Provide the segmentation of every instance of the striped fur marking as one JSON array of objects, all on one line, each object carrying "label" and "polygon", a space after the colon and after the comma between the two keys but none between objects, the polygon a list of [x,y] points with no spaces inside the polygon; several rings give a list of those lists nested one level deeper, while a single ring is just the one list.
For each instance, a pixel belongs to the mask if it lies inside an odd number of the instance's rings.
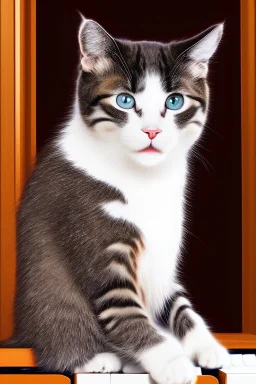
[{"label": "striped fur marking", "polygon": [[124,280],[110,279],[108,282],[103,285],[101,289],[100,289],[96,292],[95,293],[94,297],[96,300],[104,295],[110,291],[114,290],[115,289],[128,289],[137,294],[137,290],[134,283],[133,282],[128,280]]},{"label": "striped fur marking", "polygon": [[191,310],[191,306],[189,305],[183,305],[178,308],[173,321],[173,331],[176,336],[180,339],[183,339],[189,331],[191,331],[195,325],[194,321],[191,318],[187,310]]},{"label": "striped fur marking", "polygon": [[114,329],[116,332],[117,330],[117,328],[121,326],[122,327],[129,325],[130,322],[134,322],[136,320],[148,321],[148,319],[146,315],[145,314],[141,314],[137,313],[139,314],[131,314],[127,317],[117,318],[108,323],[106,326],[107,331],[110,331]]},{"label": "striped fur marking", "polygon": [[110,118],[114,120],[116,124],[117,124],[121,127],[125,124],[127,123],[128,119],[127,113],[120,110],[116,108],[109,104],[105,103],[102,102],[102,100],[99,104],[99,105],[101,108]]},{"label": "striped fur marking", "polygon": [[110,300],[114,298],[117,299],[117,298],[122,299],[131,299],[138,304],[140,304],[140,301],[138,297],[134,292],[129,289],[125,288],[121,288],[119,289],[114,289],[108,292],[100,298],[97,301],[98,306],[99,305],[104,302]]},{"label": "striped fur marking", "polygon": [[104,300],[99,306],[98,304],[98,311],[102,313],[104,311],[107,309],[114,308],[118,308],[122,309],[128,307],[136,307],[141,308],[140,304],[136,301],[130,298],[116,297],[114,297],[108,300]]},{"label": "striped fur marking", "polygon": [[146,314],[145,313],[142,308],[139,308],[137,304],[135,305],[133,305],[125,307],[119,307],[121,308],[115,307],[109,308],[105,310],[99,314],[99,319],[102,320],[117,318],[117,319],[122,318],[129,318],[130,316],[139,314],[144,316]]},{"label": "striped fur marking", "polygon": [[200,107],[195,106],[191,106],[191,107],[184,111],[185,112],[178,113],[175,117],[175,121],[178,127],[179,128],[181,129],[186,127],[186,126],[189,122],[195,115],[199,108]]},{"label": "striped fur marking", "polygon": [[188,301],[186,292],[182,291],[176,291],[174,294],[165,301],[164,305],[161,310],[157,317],[157,321],[164,326],[171,326],[171,316],[176,310],[176,304],[178,300],[178,299],[183,298]]},{"label": "striped fur marking", "polygon": [[110,122],[114,123],[116,122],[112,119],[108,118],[101,117],[103,118],[96,118],[91,120],[88,124],[88,125],[90,128],[96,125],[97,124],[104,122]]},{"label": "striped fur marking", "polygon": [[191,305],[188,299],[182,294],[180,294],[176,293],[175,297],[173,300],[171,307],[169,320],[169,324],[172,330],[174,327],[174,322],[176,315],[177,312],[181,306],[186,305],[191,306]]},{"label": "striped fur marking", "polygon": [[128,254],[131,252],[131,249],[129,245],[119,242],[116,242],[118,243],[115,243],[107,247],[107,251],[119,252],[123,253]]}]

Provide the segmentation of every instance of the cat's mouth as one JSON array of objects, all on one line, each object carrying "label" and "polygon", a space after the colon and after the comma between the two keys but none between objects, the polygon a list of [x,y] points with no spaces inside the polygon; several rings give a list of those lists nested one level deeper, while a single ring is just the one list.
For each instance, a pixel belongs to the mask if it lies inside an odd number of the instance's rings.
[{"label": "cat's mouth", "polygon": [[142,153],[161,153],[161,151],[153,146],[151,143],[149,146],[137,152]]}]

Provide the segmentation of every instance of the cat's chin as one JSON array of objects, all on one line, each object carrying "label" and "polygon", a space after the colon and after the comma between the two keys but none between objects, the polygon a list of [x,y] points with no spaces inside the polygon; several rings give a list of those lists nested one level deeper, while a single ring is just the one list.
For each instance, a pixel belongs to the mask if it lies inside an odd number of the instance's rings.
[{"label": "cat's chin", "polygon": [[146,153],[140,152],[142,153],[137,153],[132,155],[132,159],[138,164],[145,167],[153,167],[163,162],[166,157],[166,154],[161,152],[156,153],[152,153],[148,152]]}]

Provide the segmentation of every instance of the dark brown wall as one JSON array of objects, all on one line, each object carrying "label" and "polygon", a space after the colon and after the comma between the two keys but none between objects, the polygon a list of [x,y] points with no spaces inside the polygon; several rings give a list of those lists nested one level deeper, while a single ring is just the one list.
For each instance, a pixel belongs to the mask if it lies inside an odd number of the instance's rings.
[{"label": "dark brown wall", "polygon": [[240,77],[239,0],[158,1],[153,4],[149,1],[83,1],[75,0],[69,1],[37,0],[37,145],[39,150],[47,140],[51,138],[67,117],[72,103],[78,58],[77,32],[80,19],[77,10],[81,11],[87,18],[93,18],[103,25],[113,36],[137,40],[156,40],[168,42],[173,39],[188,37],[217,22],[226,21],[224,40],[211,66],[210,80],[212,95],[211,109],[204,140],[199,151],[205,160],[194,159],[193,164],[193,193],[190,200],[190,218],[189,229],[191,233],[187,237],[183,268],[183,280],[190,291],[196,307],[209,321],[214,331],[225,332],[241,332],[241,194],[240,123]]}]

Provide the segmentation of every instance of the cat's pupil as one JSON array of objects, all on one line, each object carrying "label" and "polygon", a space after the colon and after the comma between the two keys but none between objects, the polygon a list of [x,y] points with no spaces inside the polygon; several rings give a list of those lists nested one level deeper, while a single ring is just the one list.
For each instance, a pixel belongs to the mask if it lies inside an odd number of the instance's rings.
[{"label": "cat's pupil", "polygon": [[179,99],[176,95],[175,97],[171,97],[171,99],[170,100],[173,105],[175,105],[179,100]]},{"label": "cat's pupil", "polygon": [[125,103],[130,103],[131,102],[131,98],[127,96],[122,96],[122,102]]}]

